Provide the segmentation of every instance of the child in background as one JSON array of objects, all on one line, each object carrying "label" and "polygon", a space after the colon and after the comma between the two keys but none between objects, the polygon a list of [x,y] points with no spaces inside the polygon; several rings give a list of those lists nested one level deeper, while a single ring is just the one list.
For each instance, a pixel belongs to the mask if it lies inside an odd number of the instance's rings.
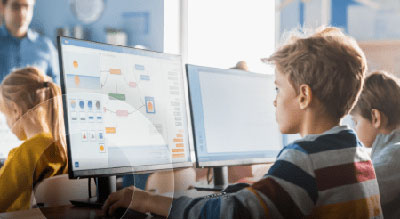
[{"label": "child in background", "polygon": [[39,70],[35,68],[26,68],[17,70],[6,76],[0,86],[0,110],[6,117],[7,122],[12,131],[23,143],[18,147],[11,150],[6,160],[4,165],[0,170],[0,212],[22,210],[30,208],[32,192],[35,185],[46,178],[59,174],[67,173],[67,157],[60,88]]},{"label": "child in background", "polygon": [[276,85],[277,95],[274,104],[276,108],[276,119],[282,134],[292,134],[299,133],[303,138],[283,148],[279,154],[275,163],[264,178],[252,185],[239,191],[214,198],[202,198],[192,199],[188,197],[173,199],[141,191],[133,187],[124,189],[111,194],[103,207],[104,211],[111,214],[119,207],[128,207],[140,212],[150,212],[171,218],[343,218],[382,218],[378,185],[371,160],[353,131],[346,126],[339,126],[341,118],[351,110],[361,90],[366,69],[366,61],[363,53],[354,40],[346,36],[335,28],[326,28],[308,37],[294,37],[265,61],[276,64]]},{"label": "child in background", "polygon": [[365,79],[364,87],[355,107],[351,113],[354,122],[357,135],[366,147],[372,147],[372,152],[371,156],[373,165],[377,176],[381,198],[382,211],[385,218],[400,218],[400,130],[400,82],[395,77],[391,76],[385,72],[379,71],[373,73]]}]

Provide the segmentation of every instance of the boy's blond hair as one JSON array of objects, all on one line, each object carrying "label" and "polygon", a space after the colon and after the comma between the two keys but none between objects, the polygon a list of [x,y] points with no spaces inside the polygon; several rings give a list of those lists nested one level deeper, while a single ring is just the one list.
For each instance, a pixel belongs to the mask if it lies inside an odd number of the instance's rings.
[{"label": "boy's blond hair", "polygon": [[396,126],[400,124],[400,83],[398,79],[390,75],[386,72],[382,71],[377,71],[372,73],[372,74],[365,78],[363,89],[359,98],[354,108],[351,112],[351,114],[358,114],[370,121],[372,120],[372,114],[371,116],[372,109],[376,109],[383,113],[388,119],[388,127]]},{"label": "boy's blond hair", "polygon": [[339,29],[330,27],[321,29],[309,37],[292,36],[289,41],[271,56],[262,61],[275,64],[278,70],[285,75],[288,75],[291,83],[298,94],[299,85],[304,84],[309,85],[315,97],[322,102],[326,112],[334,118],[341,118],[349,112],[353,107],[358,96],[359,96],[367,66],[364,54],[353,38],[344,35]]}]

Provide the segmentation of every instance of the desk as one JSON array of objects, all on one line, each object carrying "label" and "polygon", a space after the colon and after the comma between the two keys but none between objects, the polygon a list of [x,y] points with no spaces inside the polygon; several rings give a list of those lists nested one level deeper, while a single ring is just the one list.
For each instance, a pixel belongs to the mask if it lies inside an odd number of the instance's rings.
[{"label": "desk", "polygon": [[70,205],[68,206],[53,207],[43,208],[35,208],[28,210],[19,211],[3,213],[0,214],[0,218],[13,219],[17,218],[20,219],[41,219],[70,218],[85,219],[89,219],[102,218],[102,213],[101,209],[88,208],[76,207]]},{"label": "desk", "polygon": [[[0,216],[1,219],[69,219],[73,218],[74,219],[106,219],[104,218],[113,219],[120,219],[115,217],[107,217],[103,216],[101,209],[89,208],[79,207],[75,207],[71,205],[66,206],[55,207],[41,208],[36,208],[28,210],[18,211],[5,213],[1,213]],[[154,217],[148,216],[147,218],[161,219],[159,217]],[[123,218],[129,218],[128,216]]]},{"label": "desk", "polygon": [[[112,218],[116,217],[103,217],[102,212],[100,209],[80,207],[75,207],[71,205],[55,207],[35,208],[28,210],[19,211],[4,213],[0,213],[0,219],[65,219],[71,219],[69,218],[78,219],[93,219]],[[210,194],[214,192],[202,191],[189,190],[187,191],[181,191],[161,194],[165,196],[177,198],[184,195],[194,198],[204,196]],[[149,216],[148,218],[153,218],[158,219],[161,217],[153,217]]]}]

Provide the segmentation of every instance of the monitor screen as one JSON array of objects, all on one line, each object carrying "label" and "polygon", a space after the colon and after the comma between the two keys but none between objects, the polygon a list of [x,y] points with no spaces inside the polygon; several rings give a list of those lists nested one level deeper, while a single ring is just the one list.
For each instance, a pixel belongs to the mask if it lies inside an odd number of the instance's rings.
[{"label": "monitor screen", "polygon": [[282,148],[282,137],[275,119],[275,109],[273,105],[275,94],[274,76],[270,75],[254,73],[231,69],[227,70],[196,66],[192,65],[187,65],[187,69],[193,129],[197,161],[197,166],[211,166],[240,165],[269,162],[274,161],[277,155]]},{"label": "monitor screen", "polygon": [[108,175],[146,171],[192,165],[188,141],[188,129],[183,82],[183,67],[180,56],[153,52],[125,47],[103,44],[64,37],[59,37],[59,48],[61,68],[61,87],[62,87],[70,170],[70,177]]},{"label": "monitor screen", "polygon": [[0,140],[1,138],[0,145],[0,159],[2,159],[7,158],[7,157],[9,153],[13,148],[17,147],[22,143],[12,132],[10,128],[7,124],[6,118],[4,114],[0,112]]}]

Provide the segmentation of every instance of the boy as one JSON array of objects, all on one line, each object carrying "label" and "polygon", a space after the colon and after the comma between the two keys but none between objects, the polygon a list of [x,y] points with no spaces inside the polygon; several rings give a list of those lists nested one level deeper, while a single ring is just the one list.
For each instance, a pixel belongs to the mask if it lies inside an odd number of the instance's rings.
[{"label": "boy", "polygon": [[366,68],[365,57],[355,41],[343,35],[337,28],[327,28],[307,38],[293,38],[265,61],[272,62],[276,65],[276,85],[277,95],[274,104],[276,108],[276,118],[281,132],[285,134],[300,133],[304,138],[285,147],[279,154],[275,163],[264,178],[250,187],[212,199],[203,198],[193,199],[183,197],[173,200],[171,211],[170,208],[171,199],[139,191],[133,187],[111,194],[104,206],[105,212],[112,213],[118,207],[129,207],[141,212],[151,212],[171,218],[302,218],[306,217],[323,218],[364,218],[381,217],[379,190],[370,158],[364,150],[351,129],[339,125],[341,117],[348,113],[360,93]]},{"label": "boy", "polygon": [[400,175],[399,171],[400,167],[400,101],[400,81],[384,72],[374,72],[364,80],[364,87],[355,107],[351,112],[352,117],[355,123],[355,128],[357,135],[366,147],[372,147],[372,162],[376,172],[381,198],[382,211],[385,218],[400,218]]}]

